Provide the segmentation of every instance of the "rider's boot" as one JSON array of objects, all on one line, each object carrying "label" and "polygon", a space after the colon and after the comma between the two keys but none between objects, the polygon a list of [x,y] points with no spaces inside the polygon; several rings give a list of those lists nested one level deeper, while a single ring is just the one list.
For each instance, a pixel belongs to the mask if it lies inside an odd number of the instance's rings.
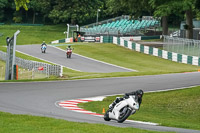
[{"label": "rider's boot", "polygon": [[115,101],[111,104],[109,106],[109,110],[111,113],[113,109],[116,104],[121,101],[122,98],[118,97],[116,97]]},{"label": "rider's boot", "polygon": [[113,103],[109,105],[109,110],[111,113],[113,109],[116,104],[115,100]]}]

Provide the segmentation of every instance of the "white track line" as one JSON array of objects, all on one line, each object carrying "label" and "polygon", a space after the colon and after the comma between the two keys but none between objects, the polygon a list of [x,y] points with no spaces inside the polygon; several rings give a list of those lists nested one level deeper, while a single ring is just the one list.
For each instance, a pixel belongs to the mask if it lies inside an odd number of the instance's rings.
[{"label": "white track line", "polygon": [[[123,69],[127,69],[126,70],[138,72],[139,71],[135,70],[123,67],[116,65],[105,62],[101,61],[88,57],[80,55],[76,53],[72,53],[79,56],[80,56],[84,58],[86,58],[90,60],[91,60],[105,64],[109,65]],[[66,53],[66,51],[58,47],[52,46],[50,47],[54,47],[62,51],[65,51]]]},{"label": "white track line", "polygon": [[[104,96],[100,96],[98,97],[85,98],[81,99],[69,100],[56,102],[56,104],[59,108],[60,107],[76,112],[87,114],[100,117],[104,117],[103,116],[102,114],[98,114],[95,112],[88,111],[78,107],[77,104],[80,103],[84,103],[94,101],[101,101],[106,97]],[[129,120],[125,120],[129,122],[138,123],[152,125],[160,125],[157,123],[147,122],[139,121]]]},{"label": "white track line", "polygon": [[[109,96],[122,95],[124,94],[114,94],[112,95],[99,96],[97,97],[85,98],[73,100],[64,101],[60,101],[56,102],[56,106],[64,108],[77,112],[81,113],[88,114],[100,117],[104,117],[103,116],[102,114],[98,114],[95,112],[88,111],[78,107],[77,104],[82,102],[86,103],[84,102],[98,101],[102,101],[105,97]],[[189,88],[193,87],[197,87],[195,86],[188,86],[190,87],[185,87],[170,89],[165,90],[149,91],[148,91],[144,93],[158,92],[162,92],[176,90]],[[150,125],[155,125],[153,126],[159,125],[158,123],[148,122],[139,121],[131,120],[126,120],[126,121],[134,123],[138,123]]]}]

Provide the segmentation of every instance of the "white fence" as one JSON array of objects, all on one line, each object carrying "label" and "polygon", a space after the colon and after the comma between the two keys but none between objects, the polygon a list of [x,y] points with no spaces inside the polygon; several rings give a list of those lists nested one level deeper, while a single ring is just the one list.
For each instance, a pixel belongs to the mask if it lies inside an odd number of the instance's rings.
[{"label": "white fence", "polygon": [[181,38],[166,36],[164,36],[164,44],[163,49],[167,51],[174,52],[187,55],[200,57],[200,41],[198,40],[189,39]]},{"label": "white fence", "polygon": [[[136,42],[128,41],[127,38],[120,37],[113,37],[113,42],[114,44],[122,46],[136,51],[139,52],[155,56],[166,59],[177,62],[188,64],[199,66],[200,66],[200,57],[198,56],[193,56],[180,53],[173,52],[156,48],[150,46],[146,46],[141,44],[139,44]],[[196,50],[200,52],[200,41],[194,41],[198,43],[195,44],[194,42],[192,46],[194,46],[195,46]],[[187,48],[187,51],[189,51],[190,46],[187,46],[185,49]],[[174,45],[178,43],[174,41]],[[182,42],[182,45],[183,44],[187,43],[186,42]],[[192,51],[193,50],[194,53],[194,48],[192,47]],[[181,43],[181,42],[177,42],[179,43]],[[176,40],[175,38],[174,40]],[[173,45],[172,43],[171,45]]]},{"label": "white fence", "polygon": [[[46,78],[47,77],[51,76],[49,75],[62,76],[63,70],[62,66],[56,65],[52,65],[45,63],[38,62],[34,61],[27,60],[20,58],[16,57],[15,61],[16,65],[17,65],[22,68],[27,69],[29,71],[33,71],[39,73],[46,74]],[[3,59],[1,60],[6,61],[6,53],[1,51],[0,52],[0,59]]]}]

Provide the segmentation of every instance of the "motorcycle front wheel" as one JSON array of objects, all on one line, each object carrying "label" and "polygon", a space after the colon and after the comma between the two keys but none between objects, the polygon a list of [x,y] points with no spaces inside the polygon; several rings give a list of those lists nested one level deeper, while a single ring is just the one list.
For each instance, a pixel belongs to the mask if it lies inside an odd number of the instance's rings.
[{"label": "motorcycle front wheel", "polygon": [[132,111],[129,109],[127,109],[125,113],[122,113],[123,109],[120,113],[120,115],[118,119],[118,123],[122,123],[123,122],[130,116]]},{"label": "motorcycle front wheel", "polygon": [[109,111],[108,109],[104,115],[104,120],[106,121],[110,121],[111,119],[109,117]]}]

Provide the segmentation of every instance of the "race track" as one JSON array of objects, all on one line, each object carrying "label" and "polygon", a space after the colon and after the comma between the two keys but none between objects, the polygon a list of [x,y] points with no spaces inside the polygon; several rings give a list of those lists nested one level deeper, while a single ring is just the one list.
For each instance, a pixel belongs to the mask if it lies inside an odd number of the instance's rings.
[{"label": "race track", "polygon": [[115,126],[126,127],[133,127],[151,130],[168,131],[173,131],[185,133],[191,132],[196,133],[200,131],[191,130],[175,128],[159,126],[155,126],[143,124],[133,123],[127,122],[120,124],[114,121],[109,122],[105,122],[102,118],[90,115],[75,112],[54,106],[56,101],[83,98],[99,96],[105,95],[120,94],[127,92],[133,91],[139,88],[143,89],[145,92],[150,91],[164,90],[174,88],[184,87],[196,85],[200,85],[199,78],[200,80],[200,73],[185,73],[183,74],[169,74],[165,75],[145,76],[118,78],[95,79],[87,80],[65,81],[44,82],[16,83],[0,83],[0,110],[2,111],[20,114],[30,114],[40,116],[45,116],[63,119],[71,121],[83,122],[96,123],[102,123]]},{"label": "race track", "polygon": [[[101,123],[114,126],[125,127],[132,127],[146,129],[150,130],[165,131],[171,131],[183,133],[200,133],[200,131],[194,130],[177,128],[158,126],[151,125],[145,124],[133,123],[126,121],[123,123],[118,123],[114,121],[107,122],[103,120],[103,118],[81,113],[74,112],[72,111],[57,107],[56,104],[57,101],[84,98],[117,94],[121,94],[139,89],[143,89],[145,92],[156,91],[164,91],[169,89],[186,87],[200,85],[200,73],[196,72],[196,73],[169,74],[149,76],[141,76],[118,78],[109,78],[99,79],[79,80],[63,81],[41,82],[35,82],[13,83],[0,83],[0,110],[6,112],[17,114],[29,114],[39,116],[44,116],[62,119],[79,122],[97,123]],[[66,60],[65,56],[62,60]]]},{"label": "race track", "polygon": [[135,70],[124,68],[110,64],[105,63],[96,61],[93,60],[73,53],[71,59],[67,59],[66,56],[66,54],[64,50],[61,50],[54,47],[48,46],[47,45],[47,50],[45,54],[41,53],[40,47],[42,46],[38,45],[18,45],[17,48],[18,51],[25,53],[38,58],[43,59],[47,61],[61,65],[69,68],[75,70],[85,72],[96,72],[101,73],[120,72],[126,72],[135,71]]}]

